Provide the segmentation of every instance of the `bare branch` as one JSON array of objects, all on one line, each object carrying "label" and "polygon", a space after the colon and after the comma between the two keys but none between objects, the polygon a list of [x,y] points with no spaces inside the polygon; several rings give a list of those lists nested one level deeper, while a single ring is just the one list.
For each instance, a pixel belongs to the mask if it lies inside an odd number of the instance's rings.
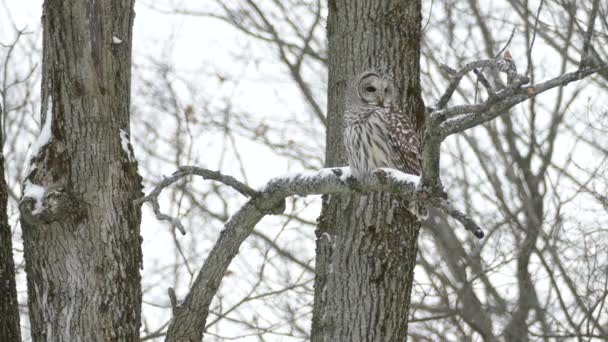
[{"label": "bare branch", "polygon": [[167,291],[169,296],[172,310],[173,314],[175,314],[178,303],[177,300],[175,293],[175,291],[173,288],[169,287]]},{"label": "bare branch", "polygon": [[436,111],[430,115],[437,120],[447,118],[441,125],[441,133],[442,139],[448,136],[481,124],[491,120],[508,111],[507,110],[528,99],[548,90],[580,80],[590,75],[604,70],[608,70],[608,64],[591,67],[568,73],[538,84],[523,87],[517,82],[510,86],[496,93],[494,98],[491,98],[482,103],[473,105],[465,105],[452,107],[442,111]]},{"label": "bare branch", "polygon": [[[422,178],[419,189],[430,194],[432,198],[446,198],[440,177],[440,145],[446,137],[492,120],[504,113],[517,104],[545,91],[579,80],[604,69],[608,69],[608,65],[602,65],[578,70],[535,85],[523,86],[530,81],[527,76],[517,74],[515,64],[510,55],[505,52],[505,58],[475,61],[467,64],[459,70],[453,73],[451,68],[444,68],[452,77],[450,84],[437,103],[435,108],[429,108],[426,132],[424,138],[422,157]],[[461,105],[443,109],[458,86],[464,75],[481,67],[485,67],[505,73],[507,77],[507,87],[497,92],[492,92],[488,82],[481,81],[489,94],[487,100],[479,104]],[[445,206],[439,206],[440,209],[445,210],[454,217],[478,237],[483,236],[479,227],[456,212]],[[485,80],[480,72],[476,72],[478,76]]]},{"label": "bare branch", "polygon": [[594,0],[592,5],[592,9],[589,17],[589,21],[587,27],[584,37],[584,41],[583,46],[581,57],[580,66],[581,69],[589,64],[589,55],[591,44],[591,39],[593,34],[595,22],[599,9],[599,0]]},{"label": "bare branch", "polygon": [[484,233],[482,229],[472,219],[462,212],[453,206],[454,205],[447,200],[442,198],[437,198],[432,205],[442,210],[458,221],[469,231],[478,238],[480,239],[484,237]]},{"label": "bare branch", "polygon": [[172,224],[184,235],[186,234],[185,228],[179,219],[162,213],[158,202],[158,198],[162,191],[162,190],[181,179],[187,176],[197,175],[203,178],[218,181],[237,190],[240,193],[250,198],[258,193],[245,184],[239,181],[232,176],[224,175],[219,172],[191,166],[183,166],[169,177],[166,177],[159,183],[155,187],[148,195],[140,199],[135,202],[136,205],[141,204],[145,202],[149,202],[158,220],[168,221]]},{"label": "bare branch", "polygon": [[[422,174],[421,189],[426,192],[430,193],[432,197],[445,197],[439,174],[439,167],[440,145],[447,135],[444,134],[443,122],[451,116],[461,113],[471,112],[472,110],[481,111],[494,103],[498,102],[508,94],[511,94],[522,85],[529,82],[529,77],[518,75],[513,61],[507,56],[505,58],[482,60],[471,62],[467,64],[459,70],[454,73],[450,72],[452,79],[448,87],[436,104],[435,108],[429,108],[430,112],[428,115],[426,132],[424,138],[422,157]],[[510,87],[497,93],[490,93],[488,100],[481,104],[456,106],[448,109],[442,109],[444,108],[465,75],[469,72],[482,67],[490,68],[506,74]],[[447,71],[452,70],[448,68],[443,69]],[[497,95],[502,95],[502,98]]]},{"label": "bare branch", "polygon": [[528,49],[528,63],[525,74],[526,76],[530,75],[530,74],[532,70],[532,52],[536,37],[536,35],[538,27],[539,17],[545,0],[541,0],[535,17],[535,21],[534,25],[533,32],[529,48]]},{"label": "bare branch", "polygon": [[524,84],[530,80],[526,76],[516,75],[516,71],[507,59],[499,58],[495,59],[491,59],[474,61],[467,64],[454,73],[453,69],[443,66],[444,70],[453,70],[451,76],[452,80],[444,93],[434,107],[439,110],[444,108],[465,75],[470,72],[476,69],[485,67],[497,69],[497,70],[506,74],[508,78],[518,80]]}]

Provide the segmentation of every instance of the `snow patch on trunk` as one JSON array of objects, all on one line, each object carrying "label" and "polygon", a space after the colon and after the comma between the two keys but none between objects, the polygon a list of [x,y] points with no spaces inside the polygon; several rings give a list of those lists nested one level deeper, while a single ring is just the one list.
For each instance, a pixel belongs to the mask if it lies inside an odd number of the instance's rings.
[{"label": "snow patch on trunk", "polygon": [[22,198],[31,198],[35,200],[35,205],[32,214],[38,214],[42,209],[42,200],[44,196],[46,190],[43,186],[32,183],[28,180],[25,183]]},{"label": "snow patch on trunk", "polygon": [[41,148],[48,144],[51,139],[51,133],[52,111],[52,107],[53,105],[52,98],[49,94],[48,104],[47,102],[47,107],[44,124],[38,137],[34,143],[32,144],[31,149],[30,158],[37,156]]},{"label": "snow patch on trunk", "polygon": [[125,130],[121,129],[120,130],[120,135],[122,148],[127,155],[129,162],[131,162],[135,161],[133,154],[129,145],[130,145],[129,135]]}]

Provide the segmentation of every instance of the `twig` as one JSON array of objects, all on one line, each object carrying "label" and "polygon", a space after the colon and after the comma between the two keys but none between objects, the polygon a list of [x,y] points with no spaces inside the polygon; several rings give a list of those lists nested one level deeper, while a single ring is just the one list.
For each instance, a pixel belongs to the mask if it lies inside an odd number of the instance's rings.
[{"label": "twig", "polygon": [[442,118],[446,120],[440,125],[442,140],[446,137],[491,120],[504,113],[509,109],[518,104],[530,98],[548,90],[576,81],[580,80],[590,75],[604,70],[608,70],[608,64],[607,64],[568,73],[544,82],[533,85],[522,87],[518,82],[496,93],[494,97],[485,102],[474,105],[465,105],[452,107],[442,111],[438,111],[431,113],[431,117]]},{"label": "twig", "polygon": [[508,48],[514,36],[516,29],[516,27],[514,26],[511,33],[509,38],[503,47],[494,57],[495,59],[501,56],[504,51]]},{"label": "twig", "polygon": [[533,33],[529,48],[528,49],[528,63],[525,74],[526,76],[530,75],[532,67],[532,51],[535,41],[539,19],[540,13],[544,3],[544,0],[541,0],[535,18],[535,22],[533,30]]},{"label": "twig", "polygon": [[172,309],[172,313],[175,314],[178,306],[177,298],[176,297],[175,290],[171,287],[169,287],[167,291],[169,296],[170,302]]},{"label": "twig", "polygon": [[593,33],[596,19],[598,11],[599,4],[599,0],[594,0],[592,5],[592,9],[590,15],[589,20],[585,34],[582,53],[581,55],[581,59],[579,68],[581,69],[585,67],[589,64],[589,53],[591,45],[591,40]]},{"label": "twig", "polygon": [[431,2],[428,15],[426,22],[423,26],[421,30],[421,32],[425,32],[430,22],[431,17],[434,3],[434,0],[431,0]]},{"label": "twig", "polygon": [[494,92],[489,82],[485,77],[482,71],[481,71],[477,69],[473,69],[473,72],[476,74],[478,82],[481,83],[486,90],[488,97],[490,97],[494,96]]},{"label": "twig", "polygon": [[485,235],[483,231],[475,221],[464,213],[455,208],[452,203],[447,200],[442,198],[438,198],[438,199],[431,201],[431,205],[443,211],[448,214],[462,224],[466,230],[470,231],[474,235],[481,240]]},{"label": "twig", "polygon": [[158,198],[162,191],[170,185],[187,176],[200,176],[206,179],[218,181],[237,190],[240,193],[248,197],[256,196],[257,192],[245,184],[239,181],[232,176],[224,175],[220,172],[192,166],[182,166],[174,173],[170,177],[166,177],[159,183],[155,187],[148,195],[135,201],[135,206],[145,202],[149,202],[158,220],[167,221],[174,225],[184,236],[186,231],[180,220],[174,217],[168,215],[161,212]]}]

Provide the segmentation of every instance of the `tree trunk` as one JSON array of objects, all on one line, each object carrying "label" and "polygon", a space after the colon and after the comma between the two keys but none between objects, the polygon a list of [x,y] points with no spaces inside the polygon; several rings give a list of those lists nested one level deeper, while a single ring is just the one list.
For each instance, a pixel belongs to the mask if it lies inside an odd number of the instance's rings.
[{"label": "tree trunk", "polygon": [[[17,299],[14,261],[12,251],[12,236],[11,229],[8,223],[7,207],[8,195],[7,185],[5,180],[3,146],[2,128],[0,126],[0,341],[21,341],[19,318],[19,309]],[[2,109],[0,105],[0,114],[3,114]],[[0,115],[0,122],[3,122],[2,117]]]},{"label": "tree trunk", "polygon": [[132,26],[134,17],[133,0],[45,0],[43,7],[42,131],[33,148],[30,168],[24,186],[24,193],[20,205],[28,288],[32,341],[138,341],[141,311],[140,267],[142,259],[140,241],[141,209],[132,202],[142,196],[141,181],[128,139],[131,68]]},{"label": "tree trunk", "polygon": [[[317,247],[314,309],[313,314],[312,341],[406,341],[410,298],[420,224],[405,209],[397,207],[395,199],[387,194],[378,193],[365,196],[334,196],[325,198],[317,232]],[[424,106],[420,93],[419,73],[421,6],[420,0],[330,0],[328,19],[329,67],[328,121],[326,166],[346,165],[342,134],[343,101],[347,82],[360,72],[373,67],[393,74],[397,91],[397,104],[406,112],[416,116],[421,126],[424,113]]]}]

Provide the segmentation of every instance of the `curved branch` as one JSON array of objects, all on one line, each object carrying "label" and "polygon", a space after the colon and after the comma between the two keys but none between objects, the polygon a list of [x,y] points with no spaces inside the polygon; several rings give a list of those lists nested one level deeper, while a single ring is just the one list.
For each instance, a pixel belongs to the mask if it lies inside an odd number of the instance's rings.
[{"label": "curved branch", "polygon": [[159,183],[155,187],[149,194],[135,202],[136,206],[145,202],[149,202],[152,207],[156,217],[158,220],[167,221],[174,225],[184,236],[186,233],[185,228],[179,219],[162,213],[158,202],[158,198],[162,191],[167,187],[181,179],[187,176],[195,175],[200,176],[204,179],[208,179],[218,181],[236,190],[240,193],[247,197],[252,197],[257,195],[257,192],[245,184],[231,176],[222,174],[220,172],[192,166],[182,166],[169,177],[166,177]]},{"label": "curved branch", "polygon": [[[525,85],[530,81],[527,76],[518,74],[514,63],[509,54],[505,53],[505,58],[492,59],[475,61],[467,64],[458,71],[444,66],[444,70],[450,74],[452,78],[450,84],[435,106],[428,108],[427,123],[424,139],[422,155],[422,172],[421,189],[428,192],[433,196],[437,197],[444,192],[439,173],[440,148],[442,141],[448,136],[482,124],[492,120],[505,113],[514,106],[548,90],[580,80],[588,76],[608,69],[608,64],[592,66],[559,76],[544,82],[533,85]],[[482,78],[482,82],[488,93],[488,99],[482,103],[461,105],[444,108],[458,86],[464,75],[472,71]],[[483,74],[475,70],[482,67],[490,68],[505,73],[507,76],[508,86],[494,93],[484,82]],[[470,224],[458,219],[456,214],[455,218],[469,228],[474,229]]]},{"label": "curved branch", "polygon": [[[423,199],[418,190],[419,177],[407,174],[391,169],[382,169],[382,172],[375,172],[362,182],[354,180],[348,167],[322,169],[315,172],[309,172],[274,178],[261,190],[252,194],[251,199],[225,222],[224,228],[196,278],[189,292],[180,305],[176,299],[171,300],[175,305],[173,318],[167,332],[166,341],[199,341],[202,337],[211,302],[231,261],[237,254],[242,243],[252,233],[255,226],[265,215],[282,213],[285,197],[330,194],[348,194],[354,192],[372,192],[379,191],[393,193],[407,200],[419,200],[437,206],[441,209],[449,209],[447,213],[451,215],[458,214],[455,218],[461,222],[469,222],[461,218],[467,217],[455,208],[444,199],[438,200],[434,197]],[[165,180],[150,194],[145,199],[153,204],[161,189],[179,178],[175,175]],[[182,166],[181,171],[191,170]]]}]

